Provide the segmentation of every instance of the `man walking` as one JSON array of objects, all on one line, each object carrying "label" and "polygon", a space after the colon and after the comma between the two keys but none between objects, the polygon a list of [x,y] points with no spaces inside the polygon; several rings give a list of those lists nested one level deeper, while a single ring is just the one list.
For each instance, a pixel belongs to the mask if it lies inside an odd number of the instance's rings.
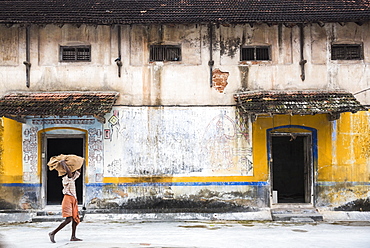
[{"label": "man walking", "polygon": [[70,241],[83,241],[76,237],[76,226],[80,223],[80,219],[78,213],[78,204],[75,184],[75,180],[80,176],[80,168],[72,173],[70,169],[67,165],[64,160],[59,162],[63,166],[67,173],[62,179],[63,189],[63,193],[64,195],[62,203],[62,216],[66,218],[55,230],[49,233],[50,241],[56,243],[54,238],[57,232],[59,231],[72,221],[72,233]]}]

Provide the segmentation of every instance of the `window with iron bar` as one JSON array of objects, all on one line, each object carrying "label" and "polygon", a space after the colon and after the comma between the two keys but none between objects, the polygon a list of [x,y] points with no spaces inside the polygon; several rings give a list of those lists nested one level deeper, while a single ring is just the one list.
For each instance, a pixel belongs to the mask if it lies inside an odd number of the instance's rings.
[{"label": "window with iron bar", "polygon": [[60,61],[71,62],[88,61],[86,62],[91,61],[91,46],[60,46]]},{"label": "window with iron bar", "polygon": [[241,49],[241,53],[240,60],[243,61],[262,61],[271,60],[270,51],[270,46],[249,46],[245,47],[242,47]]},{"label": "window with iron bar", "polygon": [[173,45],[151,45],[150,48],[150,61],[181,61],[181,46]]},{"label": "window with iron bar", "polygon": [[332,44],[331,49],[331,60],[362,60],[363,58],[363,52],[362,45],[360,44]]}]

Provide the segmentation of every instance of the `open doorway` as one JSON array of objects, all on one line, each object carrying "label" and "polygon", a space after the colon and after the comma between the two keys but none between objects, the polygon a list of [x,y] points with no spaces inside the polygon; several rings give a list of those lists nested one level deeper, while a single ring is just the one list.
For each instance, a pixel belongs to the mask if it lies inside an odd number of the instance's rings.
[{"label": "open doorway", "polygon": [[272,191],[277,194],[273,194],[275,203],[312,203],[311,196],[311,170],[311,135],[305,134],[290,134],[273,134],[271,137],[271,155],[272,161],[271,165],[272,181]]},{"label": "open doorway", "polygon": [[[84,157],[84,138],[80,136],[76,137],[68,137],[63,136],[59,137],[46,137],[46,155],[47,153],[46,161],[48,162],[52,156],[56,156],[62,154],[68,155],[69,154],[74,154],[79,156]],[[46,205],[60,205],[63,198],[62,189],[62,177],[59,177],[57,171],[50,171],[47,167],[46,180]],[[84,171],[82,166],[81,175],[76,181],[76,188],[78,199],[78,204],[82,204],[83,194],[83,185]]]}]

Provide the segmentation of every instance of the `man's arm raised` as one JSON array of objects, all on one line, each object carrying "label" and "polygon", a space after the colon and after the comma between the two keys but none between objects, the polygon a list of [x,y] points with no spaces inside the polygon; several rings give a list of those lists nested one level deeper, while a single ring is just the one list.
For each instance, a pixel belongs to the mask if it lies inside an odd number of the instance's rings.
[{"label": "man's arm raised", "polygon": [[71,171],[65,162],[65,160],[63,160],[59,162],[61,163],[61,164],[66,171],[68,175],[69,179],[70,178],[73,176]]}]

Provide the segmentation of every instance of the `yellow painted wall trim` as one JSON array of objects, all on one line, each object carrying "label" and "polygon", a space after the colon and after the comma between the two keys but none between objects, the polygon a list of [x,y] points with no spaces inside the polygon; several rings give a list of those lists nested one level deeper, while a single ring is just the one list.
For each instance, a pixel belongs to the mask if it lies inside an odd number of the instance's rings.
[{"label": "yellow painted wall trim", "polygon": [[[318,114],[313,116],[309,115],[304,116],[296,115],[291,116],[289,115],[277,115],[269,117],[266,116],[257,118],[252,127],[253,136],[253,156],[254,172],[257,176],[259,174],[264,176],[267,182],[269,179],[269,167],[267,143],[267,130],[273,128],[288,126],[299,126],[317,129],[317,135],[318,157],[317,166],[319,167],[331,163],[331,123],[326,114]],[[310,131],[304,129],[294,128],[283,128],[276,130],[276,132],[283,133],[306,133]]]},{"label": "yellow painted wall trim", "polygon": [[247,176],[218,176],[202,177],[196,176],[198,177],[170,177],[172,176],[156,177],[146,176],[144,177],[105,177],[103,180],[104,183],[117,183],[115,184],[124,183],[181,183],[204,182],[260,182],[257,180],[253,179],[253,177]]},{"label": "yellow painted wall trim", "polygon": [[1,159],[2,168],[3,172],[2,171],[3,176],[0,177],[0,182],[5,183],[22,183],[23,181],[22,144],[22,124],[14,120],[3,117],[2,122],[3,126],[2,139],[0,146],[2,150]]}]

